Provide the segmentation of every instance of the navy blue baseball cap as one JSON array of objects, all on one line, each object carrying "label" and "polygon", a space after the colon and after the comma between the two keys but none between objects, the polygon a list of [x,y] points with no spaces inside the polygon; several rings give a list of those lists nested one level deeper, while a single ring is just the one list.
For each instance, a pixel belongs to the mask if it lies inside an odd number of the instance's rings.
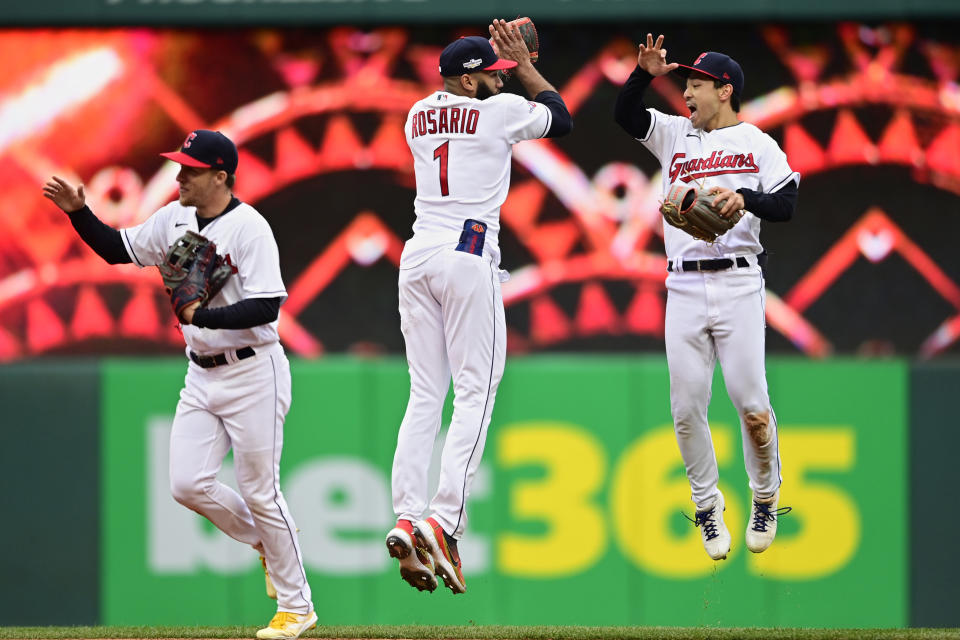
[{"label": "navy blue baseball cap", "polygon": [[479,36],[470,36],[461,38],[451,43],[442,51],[439,61],[440,76],[453,77],[485,70],[487,71],[509,69],[517,66],[517,62],[510,60],[499,58],[488,40]]},{"label": "navy blue baseball cap", "polygon": [[685,77],[689,76],[692,71],[697,71],[722,82],[731,84],[735,95],[739,97],[742,92],[744,84],[744,76],[740,65],[733,59],[725,54],[712,51],[701,53],[692,65],[681,65],[677,72]]},{"label": "navy blue baseball cap", "polygon": [[230,176],[235,173],[238,165],[238,150],[232,141],[220,132],[202,129],[198,129],[188,134],[179,151],[164,153],[160,153],[161,156],[187,166],[223,170]]}]

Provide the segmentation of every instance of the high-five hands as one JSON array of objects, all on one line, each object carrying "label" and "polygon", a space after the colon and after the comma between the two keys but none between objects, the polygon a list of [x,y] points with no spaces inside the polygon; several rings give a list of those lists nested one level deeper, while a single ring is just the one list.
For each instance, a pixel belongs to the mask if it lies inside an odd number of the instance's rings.
[{"label": "high-five hands", "polygon": [[70,213],[81,209],[85,204],[85,196],[83,184],[77,188],[58,176],[52,176],[43,187],[44,196],[51,200],[66,213]]},{"label": "high-five hands", "polygon": [[663,75],[677,68],[679,63],[667,63],[666,58],[667,50],[661,47],[664,37],[661,33],[654,42],[652,34],[648,33],[646,44],[639,44],[638,65],[653,76],[658,76]]}]

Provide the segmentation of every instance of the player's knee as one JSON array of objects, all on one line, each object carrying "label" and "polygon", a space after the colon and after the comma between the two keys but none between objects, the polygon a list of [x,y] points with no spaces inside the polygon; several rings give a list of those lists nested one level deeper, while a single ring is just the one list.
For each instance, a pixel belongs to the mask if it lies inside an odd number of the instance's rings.
[{"label": "player's knee", "polygon": [[679,435],[685,435],[697,432],[705,423],[704,412],[691,407],[687,408],[681,408],[673,407],[672,414],[674,422],[675,430]]},{"label": "player's knee", "polygon": [[238,489],[241,496],[253,515],[258,518],[271,513],[276,509],[276,499],[277,495],[269,476],[256,476],[248,478],[238,478]]},{"label": "player's knee", "polygon": [[441,412],[447,391],[445,388],[442,392],[435,388],[425,385],[411,386],[410,402],[419,407],[433,409]]},{"label": "player's knee", "polygon": [[481,407],[486,404],[492,389],[491,383],[489,379],[483,380],[465,380],[457,381],[454,387],[454,407],[472,408]]},{"label": "player's knee", "polygon": [[769,418],[769,411],[746,411],[743,415],[745,425],[750,438],[758,446],[763,446],[767,444],[771,441],[773,434]]},{"label": "player's knee", "polygon": [[449,373],[446,377],[430,375],[419,375],[411,377],[410,394],[410,400],[417,403],[430,405],[443,404],[448,393],[450,382]]},{"label": "player's knee", "polygon": [[260,490],[252,490],[250,491],[244,491],[242,495],[243,499],[254,518],[258,520],[269,517],[275,513],[278,507],[275,501],[275,496],[272,491]]},{"label": "player's knee", "polygon": [[203,488],[195,483],[184,480],[171,479],[171,493],[176,502],[188,508],[195,510],[199,507],[204,496]]}]

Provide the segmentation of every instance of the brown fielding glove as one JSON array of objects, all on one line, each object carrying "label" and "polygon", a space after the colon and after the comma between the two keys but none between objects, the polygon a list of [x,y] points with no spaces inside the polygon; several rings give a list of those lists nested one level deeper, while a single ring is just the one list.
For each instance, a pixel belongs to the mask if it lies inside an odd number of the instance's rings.
[{"label": "brown fielding glove", "polygon": [[167,292],[170,296],[172,307],[179,320],[183,320],[181,313],[185,307],[195,301],[199,301],[201,307],[206,305],[210,300],[217,295],[235,269],[230,263],[216,253],[215,243],[192,231],[188,231],[168,249],[163,263],[158,266]]},{"label": "brown fielding glove", "polygon": [[[517,28],[530,54],[530,59],[532,63],[537,63],[539,55],[539,45],[538,34],[535,25],[529,17],[520,17],[507,23],[508,27],[512,25]],[[507,69],[500,72],[505,80],[509,79],[513,70]],[[491,37],[490,42],[498,56],[500,55],[497,46]]]},{"label": "brown fielding glove", "polygon": [[675,227],[679,228],[695,238],[711,243],[731,229],[743,216],[743,210],[734,211],[728,218],[721,217],[711,204],[716,195],[708,193],[708,189],[681,183],[673,183],[660,209],[665,221]]}]

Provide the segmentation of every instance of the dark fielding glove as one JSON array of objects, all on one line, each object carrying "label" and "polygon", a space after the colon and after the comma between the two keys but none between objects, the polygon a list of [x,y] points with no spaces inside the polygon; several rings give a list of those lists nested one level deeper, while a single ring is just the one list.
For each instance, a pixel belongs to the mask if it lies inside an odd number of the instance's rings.
[{"label": "dark fielding glove", "polygon": [[170,296],[172,307],[179,320],[183,321],[182,310],[195,301],[199,301],[201,307],[206,305],[222,288],[234,270],[231,264],[216,253],[215,243],[192,231],[188,231],[168,249],[163,263],[158,266],[167,292]]},{"label": "dark fielding glove", "polygon": [[660,209],[665,221],[671,225],[684,231],[695,238],[711,243],[731,229],[743,216],[743,210],[734,211],[728,218],[721,217],[711,204],[716,196],[707,189],[681,183],[673,183]]},{"label": "dark fielding glove", "polygon": [[[507,23],[517,28],[530,54],[530,59],[532,63],[537,63],[539,55],[539,43],[538,34],[535,25],[529,17],[520,17]],[[504,81],[510,78],[512,74],[512,70],[508,69],[500,71]],[[500,55],[497,46],[491,37],[490,42],[498,56]]]}]

